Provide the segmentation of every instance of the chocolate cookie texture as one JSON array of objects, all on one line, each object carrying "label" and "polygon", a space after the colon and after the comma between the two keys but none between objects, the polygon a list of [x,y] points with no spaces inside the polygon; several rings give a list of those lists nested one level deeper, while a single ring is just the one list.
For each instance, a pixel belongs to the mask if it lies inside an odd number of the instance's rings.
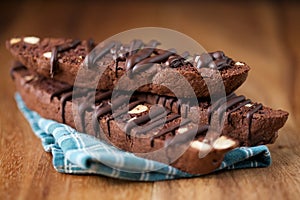
[{"label": "chocolate cookie texture", "polygon": [[[72,99],[72,87],[65,83],[35,75],[23,67],[17,66],[12,71],[16,86],[27,106],[44,117],[68,124],[73,127],[86,132],[107,141],[124,150],[133,152],[140,156],[160,161],[171,162],[173,166],[187,172],[196,174],[210,172],[219,166],[226,152],[238,145],[242,146],[246,145],[250,146],[254,145],[272,143],[276,139],[278,129],[282,127],[287,119],[288,113],[280,110],[274,110],[253,102],[244,97],[233,94],[229,95],[226,100],[221,100],[211,105],[209,101],[202,101],[193,105],[188,100],[180,102],[175,98],[142,93],[136,93],[129,97],[123,93],[117,94],[115,99],[111,100],[112,91],[97,91],[95,98],[91,98],[91,89],[81,89],[74,95],[75,99]],[[205,135],[210,129],[214,117],[221,117],[214,113],[224,111],[225,122],[220,134],[224,136],[212,143],[206,142]],[[200,114],[200,120],[193,119],[193,113],[196,108]],[[176,153],[184,148],[188,149],[176,160]],[[203,154],[209,152],[207,156],[199,159],[199,153]],[[77,99],[84,99],[78,102]]]},{"label": "chocolate cookie texture", "polygon": [[[83,69],[84,73],[82,81],[77,81],[76,86],[91,88],[95,87],[100,90],[111,90],[113,89],[138,91],[170,96],[185,97],[190,97],[195,94],[199,98],[204,97],[208,97],[223,90],[222,83],[224,84],[226,93],[229,94],[239,87],[245,80],[249,70],[249,66],[242,62],[235,62],[220,51],[198,55],[189,55],[188,51],[178,55],[174,49],[165,50],[159,48],[160,43],[154,40],[146,43],[140,40],[134,40],[129,44],[122,44],[118,42],[112,42],[105,44],[102,48],[91,50],[96,46],[92,40],[83,41],[68,39],[64,39],[46,38],[42,39],[35,37],[12,38],[5,44],[13,56],[32,71],[46,77],[73,85],[78,74],[79,70]],[[193,92],[193,94],[185,89],[188,82]],[[185,84],[181,80],[188,81]],[[208,84],[206,80],[212,80]],[[207,85],[211,87],[209,92]]]}]

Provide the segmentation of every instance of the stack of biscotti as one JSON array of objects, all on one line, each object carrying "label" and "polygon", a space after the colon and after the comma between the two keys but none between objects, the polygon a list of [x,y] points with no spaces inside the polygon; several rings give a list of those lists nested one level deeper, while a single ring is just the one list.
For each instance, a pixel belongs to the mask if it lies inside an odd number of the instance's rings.
[{"label": "stack of biscotti", "polygon": [[[67,124],[78,130],[95,136],[121,149],[132,152],[139,156],[167,163],[183,171],[195,174],[202,174],[211,172],[219,167],[226,152],[238,146],[253,146],[272,143],[276,140],[278,130],[285,124],[288,116],[287,112],[266,107],[233,92],[246,80],[250,67],[245,63],[233,60],[220,51],[191,56],[186,52],[180,55],[174,49],[168,50],[158,48],[160,43],[154,40],[146,43],[140,40],[134,39],[129,45],[114,41],[96,47],[95,43],[91,40],[84,41],[69,39],[61,39],[29,37],[11,38],[7,43],[7,47],[16,60],[11,70],[11,75],[19,92],[28,108],[34,110],[43,117]],[[83,71],[85,81],[79,80],[78,75]],[[187,82],[193,92],[184,87]],[[210,80],[209,86],[206,79]],[[220,79],[223,83],[219,86]]]}]

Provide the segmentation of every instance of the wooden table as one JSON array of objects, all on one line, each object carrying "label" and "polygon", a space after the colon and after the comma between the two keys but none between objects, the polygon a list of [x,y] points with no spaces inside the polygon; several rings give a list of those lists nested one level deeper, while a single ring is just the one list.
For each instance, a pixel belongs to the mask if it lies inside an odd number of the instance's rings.
[{"label": "wooden table", "polygon": [[[0,16],[0,59],[1,63],[0,72],[1,76],[0,92],[0,199],[104,199],[233,199],[237,198],[250,199],[296,199],[300,197],[300,134],[298,129],[300,120],[300,39],[300,4],[295,2],[291,3],[274,3],[266,1],[262,2],[246,3],[235,2],[227,3],[216,2],[212,3],[180,2],[167,1],[163,3],[154,0],[134,3],[126,3],[122,1],[108,1],[104,3],[74,1],[70,4],[65,3],[26,2],[2,4]],[[60,174],[53,169],[51,155],[43,151],[40,141],[36,138],[22,115],[18,110],[13,98],[15,90],[9,76],[9,69],[12,58],[5,48],[5,40],[14,36],[29,35],[78,38],[83,39],[93,37],[97,42],[119,32],[136,27],[156,26],[174,29],[189,35],[200,43],[209,51],[221,49],[228,55],[234,58],[238,58],[248,63],[252,68],[246,82],[237,92],[271,107],[284,109],[290,112],[290,117],[285,127],[280,130],[280,135],[275,144],[269,146],[273,157],[273,165],[267,168],[236,170],[213,174],[199,178],[149,183],[131,182],[118,180],[99,176],[84,176]]]}]

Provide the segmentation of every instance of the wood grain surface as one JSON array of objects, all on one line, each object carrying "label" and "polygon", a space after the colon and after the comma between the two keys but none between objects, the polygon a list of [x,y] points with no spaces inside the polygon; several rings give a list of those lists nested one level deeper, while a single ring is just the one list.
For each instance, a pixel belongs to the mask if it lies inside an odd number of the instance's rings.
[{"label": "wood grain surface", "polygon": [[[237,1],[207,3],[195,1],[142,1],[130,2],[110,0],[105,2],[91,1],[74,1],[63,3],[59,1],[24,1],[1,3],[0,22],[0,82],[0,199],[146,199],[299,199],[300,195],[300,83],[300,4],[296,2],[283,2],[259,1],[244,3]],[[92,37],[98,42],[114,34],[128,29],[144,26],[155,26],[175,29],[192,37],[205,47],[209,51],[222,49],[230,56],[247,62],[252,68],[246,82],[237,92],[271,107],[284,109],[290,112],[290,116],[285,127],[280,130],[279,137],[275,144],[269,145],[274,163],[269,168],[246,169],[222,172],[209,175],[198,178],[148,183],[132,182],[124,181],[98,176],[59,174],[52,166],[52,158],[50,154],[43,151],[40,141],[36,138],[22,115],[18,110],[13,98],[15,90],[9,75],[9,70],[12,59],[5,47],[5,40],[11,37],[23,35],[29,35],[78,38],[83,39]]]}]

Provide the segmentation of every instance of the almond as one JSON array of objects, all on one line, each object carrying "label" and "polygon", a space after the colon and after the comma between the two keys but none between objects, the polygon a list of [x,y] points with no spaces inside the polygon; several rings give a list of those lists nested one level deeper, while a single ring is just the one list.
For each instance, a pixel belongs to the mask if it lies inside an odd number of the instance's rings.
[{"label": "almond", "polygon": [[219,137],[217,140],[214,141],[213,146],[216,150],[223,150],[232,148],[236,146],[236,142],[235,141],[224,136]]},{"label": "almond", "polygon": [[182,134],[188,131],[188,128],[186,127],[182,127],[178,129],[178,133],[181,134]]},{"label": "almond", "polygon": [[245,64],[240,62],[236,62],[235,65],[242,66],[246,65]]},{"label": "almond", "polygon": [[29,76],[25,76],[24,79],[26,83],[32,81],[34,79],[34,75],[27,75]]},{"label": "almond", "polygon": [[52,55],[52,52],[46,52],[42,54],[44,55],[43,56],[46,58],[50,59]]},{"label": "almond", "polygon": [[26,37],[22,40],[26,43],[31,44],[37,44],[40,40],[40,38],[32,36],[30,37]]},{"label": "almond", "polygon": [[211,145],[207,144],[203,142],[198,141],[195,141],[191,142],[190,146],[193,148],[198,150],[203,153],[207,153],[212,149]]},{"label": "almond", "polygon": [[149,108],[147,106],[143,105],[138,105],[127,113],[132,114],[139,114],[149,110]]},{"label": "almond", "polygon": [[246,107],[252,107],[252,104],[249,103],[244,106]]},{"label": "almond", "polygon": [[10,40],[10,44],[13,45],[20,42],[21,40],[21,38],[13,38]]}]

